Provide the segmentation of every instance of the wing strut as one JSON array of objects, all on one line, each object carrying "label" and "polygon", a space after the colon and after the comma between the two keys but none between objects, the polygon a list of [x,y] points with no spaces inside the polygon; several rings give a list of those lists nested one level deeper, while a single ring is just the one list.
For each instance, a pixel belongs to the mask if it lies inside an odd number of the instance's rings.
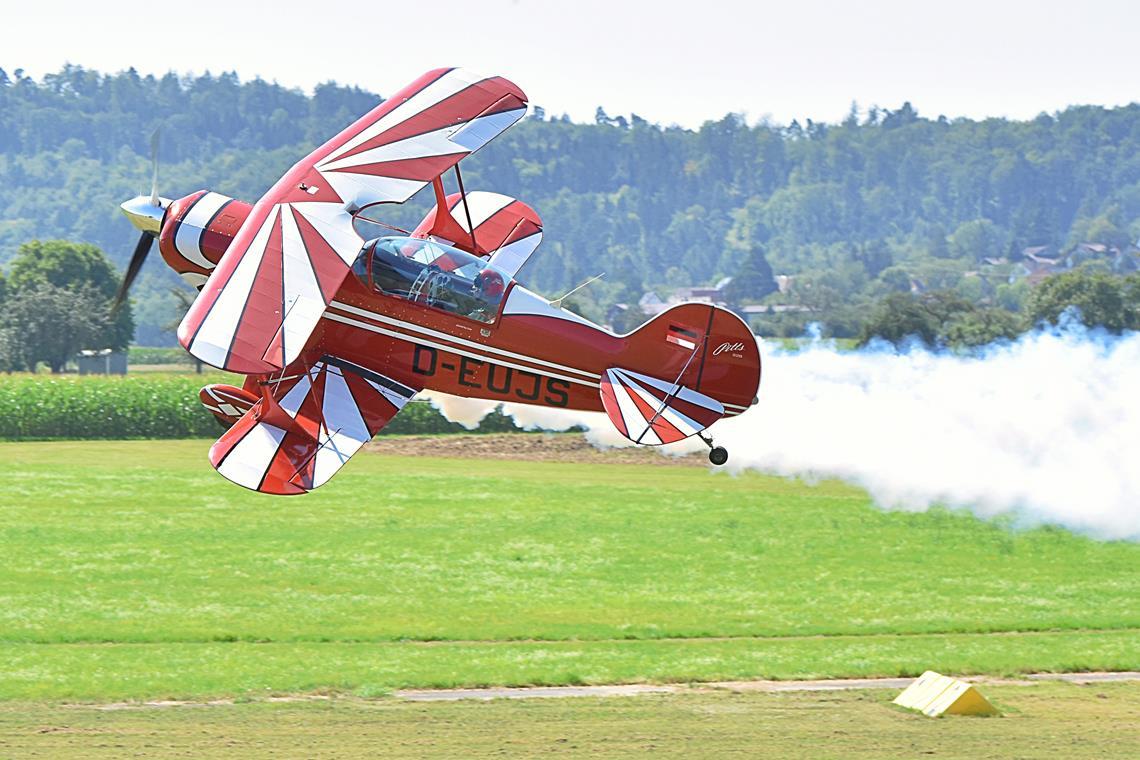
[{"label": "wing strut", "polygon": [[469,207],[460,169],[458,162],[454,166],[454,170],[457,180],[465,212],[471,239],[473,252],[477,255],[478,247],[476,241],[475,228],[472,222],[471,212]]}]

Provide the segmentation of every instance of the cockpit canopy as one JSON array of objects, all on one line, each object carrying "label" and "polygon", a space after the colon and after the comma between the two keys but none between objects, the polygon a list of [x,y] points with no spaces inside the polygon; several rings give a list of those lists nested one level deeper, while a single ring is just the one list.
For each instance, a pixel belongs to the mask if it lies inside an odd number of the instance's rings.
[{"label": "cockpit canopy", "polygon": [[400,236],[386,236],[367,242],[353,266],[353,271],[360,280],[376,291],[436,308],[468,318],[487,323],[495,321],[510,279],[485,261],[453,247],[430,240]]}]

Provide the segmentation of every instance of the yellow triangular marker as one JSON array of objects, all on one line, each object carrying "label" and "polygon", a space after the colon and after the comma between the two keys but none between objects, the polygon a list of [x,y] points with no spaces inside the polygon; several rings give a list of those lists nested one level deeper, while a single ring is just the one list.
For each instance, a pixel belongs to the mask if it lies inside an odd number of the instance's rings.
[{"label": "yellow triangular marker", "polygon": [[907,708],[919,711],[926,715],[933,717],[945,714],[962,715],[993,715],[999,712],[972,684],[945,676],[932,671],[926,671],[894,699],[894,703]]}]

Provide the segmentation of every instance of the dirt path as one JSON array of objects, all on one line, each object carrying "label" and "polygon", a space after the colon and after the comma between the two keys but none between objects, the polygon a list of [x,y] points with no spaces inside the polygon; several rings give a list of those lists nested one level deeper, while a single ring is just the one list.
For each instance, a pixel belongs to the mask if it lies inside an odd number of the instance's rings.
[{"label": "dirt path", "polygon": [[547,461],[599,464],[642,464],[664,466],[709,466],[707,456],[701,453],[679,456],[664,455],[653,447],[630,447],[601,450],[588,443],[582,433],[508,433],[480,434],[475,433],[425,436],[379,436],[366,445],[366,451],[383,454],[403,456],[421,456],[507,460]]},{"label": "dirt path", "polygon": [[[431,702],[473,700],[627,696],[699,693],[720,690],[739,692],[816,692],[864,689],[903,689],[915,679],[906,678],[823,679],[811,680],[771,680],[696,682],[687,684],[622,684],[587,686],[464,688],[456,689],[406,689],[393,692],[394,698],[416,702]],[[1039,673],[1025,675],[1020,678],[1003,678],[988,676],[963,676],[962,680],[980,684],[1029,685],[1044,681],[1061,681],[1078,684],[1140,681],[1140,671],[1117,672]],[[207,701],[179,700],[162,700],[138,702],[119,702],[96,705],[79,703],[63,706],[113,711],[122,710],[235,705],[232,697]],[[277,696],[255,700],[276,703],[328,701],[339,697],[320,694]]]},{"label": "dirt path", "polygon": [[[412,690],[399,690],[394,693],[398,698],[414,701],[438,701],[577,697],[632,696],[648,694],[699,692],[711,690],[726,690],[742,692],[830,691],[860,689],[904,689],[914,678],[869,678],[865,679],[851,679],[726,681],[678,685],[652,685],[640,684],[593,686]],[[1061,681],[1082,684],[1116,681],[1140,681],[1140,671],[1126,672],[1046,673],[1030,674],[1021,679],[1007,679],[985,676],[967,676],[962,679],[973,683],[1030,685],[1042,681]]]}]

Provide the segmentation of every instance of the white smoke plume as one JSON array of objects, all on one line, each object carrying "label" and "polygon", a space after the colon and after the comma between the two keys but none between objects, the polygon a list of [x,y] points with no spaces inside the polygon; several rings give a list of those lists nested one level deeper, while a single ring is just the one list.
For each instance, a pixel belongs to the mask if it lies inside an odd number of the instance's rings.
[{"label": "white smoke plume", "polygon": [[[1023,525],[1054,524],[1101,539],[1140,540],[1140,333],[1115,337],[1070,326],[1060,330],[1033,332],[1010,344],[989,347],[980,355],[968,357],[916,349],[900,353],[886,348],[843,353],[820,341],[799,352],[784,352],[761,342],[764,366],[758,404],[742,416],[717,422],[709,431],[730,453],[729,470],[750,469],[806,478],[837,477],[865,487],[882,508],[924,510],[936,504],[970,511],[984,518],[1007,514]],[[598,446],[630,445],[603,415],[507,404],[503,410],[524,427],[562,431],[577,424],[588,429],[587,437]],[[449,417],[473,427],[495,404],[437,396],[432,400]],[[692,439],[669,449],[699,451],[704,445]]]}]

